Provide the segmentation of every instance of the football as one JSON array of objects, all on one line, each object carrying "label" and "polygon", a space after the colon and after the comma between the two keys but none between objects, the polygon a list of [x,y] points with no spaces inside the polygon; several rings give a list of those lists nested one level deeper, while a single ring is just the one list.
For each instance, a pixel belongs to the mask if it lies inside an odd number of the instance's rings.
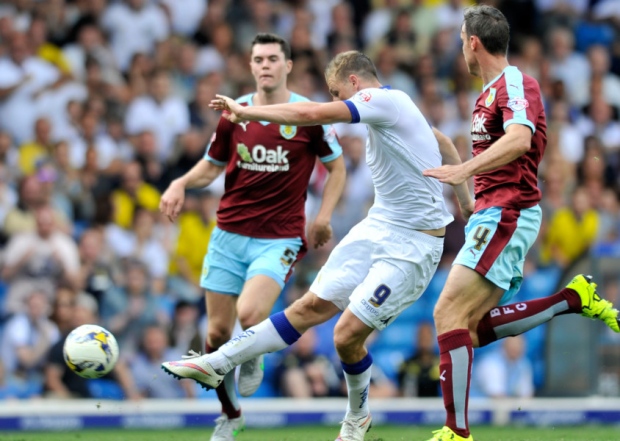
[{"label": "football", "polygon": [[63,348],[64,359],[68,367],[78,375],[84,378],[92,379],[102,377],[111,371],[117,362],[119,354],[119,349],[115,337],[107,330],[97,325],[88,324],[80,326],[72,331],[66,338]]}]

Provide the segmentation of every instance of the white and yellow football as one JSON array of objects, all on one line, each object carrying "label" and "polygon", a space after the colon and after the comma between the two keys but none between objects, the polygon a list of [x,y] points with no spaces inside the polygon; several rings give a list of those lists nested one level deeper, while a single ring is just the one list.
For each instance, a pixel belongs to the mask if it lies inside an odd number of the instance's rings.
[{"label": "white and yellow football", "polygon": [[82,377],[90,379],[99,378],[105,375],[111,371],[117,362],[119,355],[119,350],[117,342],[113,334],[104,328],[97,325],[88,324],[80,326],[72,331],[67,337],[64,344],[63,351],[64,359],[68,367],[78,375]]}]

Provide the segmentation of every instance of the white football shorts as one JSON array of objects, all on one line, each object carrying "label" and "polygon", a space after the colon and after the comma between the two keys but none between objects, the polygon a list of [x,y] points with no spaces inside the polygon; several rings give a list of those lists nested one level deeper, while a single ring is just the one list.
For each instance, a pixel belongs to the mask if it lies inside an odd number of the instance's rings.
[{"label": "white football shorts", "polygon": [[435,237],[413,230],[397,227],[375,219],[366,218],[353,228],[334,249],[309,289],[320,298],[332,302],[343,311],[347,307],[369,327],[381,330],[388,326],[398,315],[417,300],[424,292],[435,272],[439,263],[443,249],[443,238]]}]

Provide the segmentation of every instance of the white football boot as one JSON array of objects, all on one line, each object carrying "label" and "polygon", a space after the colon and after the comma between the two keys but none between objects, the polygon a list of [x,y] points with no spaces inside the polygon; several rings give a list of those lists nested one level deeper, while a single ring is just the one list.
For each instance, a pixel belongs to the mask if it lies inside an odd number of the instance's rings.
[{"label": "white football boot", "polygon": [[238,383],[238,390],[240,395],[244,397],[248,397],[254,394],[259,387],[264,377],[264,356],[260,354],[260,356],[241,364],[240,367]]},{"label": "white football boot", "polygon": [[367,415],[359,418],[349,417],[348,416],[341,422],[342,426],[339,434],[335,441],[363,441],[365,434],[369,431],[372,426],[372,418],[370,413]]},{"label": "white football boot", "polygon": [[237,434],[245,429],[245,419],[243,415],[237,418],[230,419],[224,414],[223,414],[215,420],[216,424],[214,431],[209,441],[234,441]]},{"label": "white football boot", "polygon": [[178,379],[193,379],[198,383],[206,390],[215,389],[220,385],[225,376],[216,372],[208,361],[209,354],[202,355],[191,350],[187,356],[182,356],[182,360],[165,362],[161,364],[162,369],[169,374]]}]

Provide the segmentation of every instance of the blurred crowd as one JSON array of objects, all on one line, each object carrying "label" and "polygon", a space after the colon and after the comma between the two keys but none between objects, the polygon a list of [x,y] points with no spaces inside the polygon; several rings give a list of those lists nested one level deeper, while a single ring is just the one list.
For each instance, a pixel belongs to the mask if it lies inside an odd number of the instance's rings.
[{"label": "blurred crowd", "polygon": [[[470,157],[471,112],[482,83],[467,72],[459,38],[463,9],[474,2],[460,0],[7,0],[0,2],[0,398],[107,396],[116,384],[118,398],[197,396],[195,388],[160,375],[160,361],[178,358],[190,348],[203,349],[204,305],[198,283],[223,184],[221,179],[206,190],[189,193],[179,221],[173,224],[158,213],[159,196],[169,183],[200,160],[220,118],[207,104],[217,92],[236,97],[255,90],[249,67],[249,44],[257,32],[275,32],[291,41],[293,65],[288,88],[315,101],[330,101],[322,73],[327,61],[342,50],[363,49],[375,62],[381,82],[408,93],[431,123],[452,138],[464,161]],[[526,281],[543,271],[562,271],[587,253],[620,257],[620,0],[488,0],[503,11],[511,25],[510,62],[540,82],[548,120],[548,147],[539,173],[545,222],[537,244],[528,257]],[[399,358],[382,357],[373,375],[373,396],[434,396],[438,394],[438,365],[431,318],[435,291],[413,307],[422,312],[407,319],[410,331],[398,347]],[[364,159],[366,131],[363,126],[337,126],[347,165],[347,187],[333,218],[334,239],[325,247],[310,252],[299,264],[276,309],[281,309],[305,291],[332,248],[366,213],[373,200],[372,180]],[[286,353],[272,359],[264,395],[305,396],[339,396],[344,392],[341,372],[330,347],[330,329],[310,332]],[[102,382],[88,382],[67,371],[62,358],[62,339],[74,326],[96,322],[108,328],[119,340],[122,356],[116,371]],[[504,385],[479,392],[486,396],[534,395],[536,366],[525,355],[525,343],[518,339],[489,353],[484,372],[504,371]],[[463,242],[464,221],[454,209],[456,220],[448,230],[439,281]],[[310,223],[326,176],[321,166],[316,166],[306,207]],[[396,344],[396,338],[376,336],[376,345]],[[618,293],[618,280],[611,280],[608,293]],[[505,373],[519,370],[524,377],[516,379]],[[535,286],[537,296],[545,291]]]}]

